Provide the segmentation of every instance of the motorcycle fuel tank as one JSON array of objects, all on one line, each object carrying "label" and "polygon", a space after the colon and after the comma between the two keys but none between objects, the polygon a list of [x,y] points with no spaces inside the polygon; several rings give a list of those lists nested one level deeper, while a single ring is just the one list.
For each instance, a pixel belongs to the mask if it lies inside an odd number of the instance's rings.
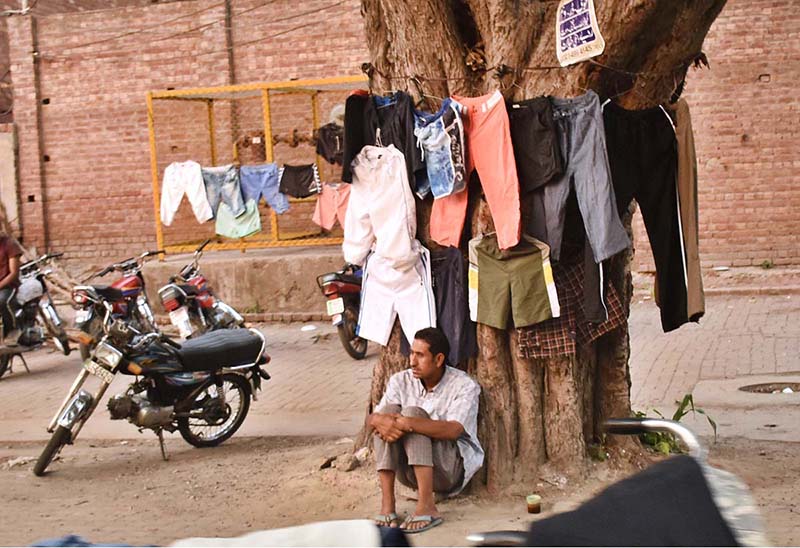
[{"label": "motorcycle fuel tank", "polygon": [[121,290],[125,297],[132,297],[137,295],[141,292],[143,285],[142,281],[137,275],[128,275],[130,276],[125,276],[111,284],[111,287]]}]

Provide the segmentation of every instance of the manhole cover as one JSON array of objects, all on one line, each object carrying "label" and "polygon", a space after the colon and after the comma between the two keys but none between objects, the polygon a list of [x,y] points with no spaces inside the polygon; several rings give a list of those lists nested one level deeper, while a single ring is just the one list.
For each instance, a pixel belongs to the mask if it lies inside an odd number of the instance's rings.
[{"label": "manhole cover", "polygon": [[783,393],[793,393],[800,392],[800,383],[794,382],[775,382],[771,383],[763,383],[743,386],[738,389],[747,392],[766,394]]}]

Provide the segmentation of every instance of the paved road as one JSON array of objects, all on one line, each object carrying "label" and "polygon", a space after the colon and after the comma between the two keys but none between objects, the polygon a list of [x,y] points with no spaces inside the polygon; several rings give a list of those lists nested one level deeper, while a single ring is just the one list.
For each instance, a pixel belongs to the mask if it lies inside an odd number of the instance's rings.
[{"label": "paved road", "polygon": [[[674,409],[673,401],[694,390],[698,382],[746,375],[800,372],[800,296],[708,296],[706,316],[699,325],[689,325],[669,334],[662,333],[655,305],[650,301],[634,302],[631,320],[633,403],[636,409],[656,407],[666,412]],[[345,354],[333,329],[325,323],[315,323],[317,330],[310,332],[301,331],[302,324],[268,324],[260,326],[267,336],[268,350],[273,359],[268,368],[273,378],[264,385],[263,398],[251,407],[251,414],[241,430],[243,435],[258,436],[287,435],[318,435],[351,436],[357,432],[363,419],[372,371],[379,347],[371,345],[367,359],[356,362]],[[17,366],[13,374],[0,380],[0,440],[10,441],[46,439],[45,427],[78,370],[80,361],[77,353],[67,357],[39,352],[29,357],[30,375]],[[110,421],[102,408],[89,422],[81,434],[82,438],[133,438],[139,435],[133,426],[123,421]],[[111,387],[109,395],[124,390],[127,379],[119,377]]]}]

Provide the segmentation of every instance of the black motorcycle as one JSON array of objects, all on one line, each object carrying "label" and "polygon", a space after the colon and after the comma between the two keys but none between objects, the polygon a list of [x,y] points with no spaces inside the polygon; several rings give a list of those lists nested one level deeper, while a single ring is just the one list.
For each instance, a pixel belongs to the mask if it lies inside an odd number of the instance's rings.
[{"label": "black motorcycle", "polygon": [[9,368],[13,357],[40,348],[50,339],[57,350],[67,356],[71,350],[66,332],[54,305],[48,289],[47,278],[51,271],[44,267],[50,260],[62,257],[62,253],[44,255],[35,260],[24,263],[20,268],[20,284],[12,293],[7,305],[14,320],[14,325],[19,331],[13,346],[0,348],[0,378],[4,375]]},{"label": "black motorcycle", "polygon": [[[126,419],[141,430],[150,429],[158,436],[163,458],[167,459],[162,432],[178,432],[189,443],[197,447],[209,447],[221,444],[238,430],[247,416],[251,399],[261,387],[261,381],[271,377],[260,367],[269,362],[264,335],[253,329],[221,330],[209,333],[179,344],[160,333],[140,333],[122,318],[113,315],[113,306],[90,288],[84,288],[84,294],[107,309],[102,322],[104,335],[94,347],[60,408],[47,427],[53,435],[34,466],[34,474],[41,476],[66,443],[71,445],[118,373],[136,377],[125,392],[111,397],[107,404],[112,420]],[[90,376],[98,377],[100,385],[93,394],[82,387]]]}]

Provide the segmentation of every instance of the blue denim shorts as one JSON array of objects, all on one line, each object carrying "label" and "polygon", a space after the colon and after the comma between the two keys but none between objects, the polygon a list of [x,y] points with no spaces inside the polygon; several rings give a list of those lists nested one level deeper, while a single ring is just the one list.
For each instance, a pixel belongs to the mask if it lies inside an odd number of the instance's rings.
[{"label": "blue denim shorts", "polygon": [[221,201],[224,202],[230,209],[233,215],[237,217],[245,212],[245,207],[241,192],[239,174],[235,166],[229,164],[224,166],[214,167],[206,167],[202,168],[202,173],[208,200],[215,217]]},{"label": "blue denim shorts", "polygon": [[287,196],[279,192],[278,166],[274,163],[269,163],[260,165],[244,166],[240,167],[240,175],[242,194],[245,201],[253,200],[258,204],[262,196],[270,207],[279,214],[285,213],[289,208],[289,201]]},{"label": "blue denim shorts", "polygon": [[465,190],[467,181],[465,165],[464,130],[457,104],[447,97],[438,112],[433,114],[415,111],[415,135],[426,167],[424,180],[417,180],[417,194],[421,199],[431,192],[435,198],[441,198]]}]

